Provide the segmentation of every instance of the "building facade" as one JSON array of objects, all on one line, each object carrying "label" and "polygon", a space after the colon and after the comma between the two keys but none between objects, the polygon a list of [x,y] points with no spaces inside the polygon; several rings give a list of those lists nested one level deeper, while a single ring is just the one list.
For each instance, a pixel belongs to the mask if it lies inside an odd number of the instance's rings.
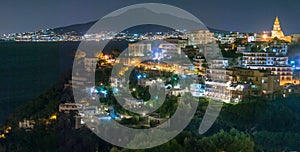
[{"label": "building facade", "polygon": [[129,43],[128,48],[128,56],[135,57],[142,57],[147,55],[147,54],[152,52],[151,43]]},{"label": "building facade", "polygon": [[212,68],[206,70],[205,92],[205,96],[212,99],[228,103],[237,103],[241,101],[248,96],[260,96],[264,95],[268,97],[272,98],[276,96],[276,94],[280,92],[280,80],[279,82],[280,76],[273,74],[269,71],[252,69],[238,68],[229,69],[227,68]]},{"label": "building facade", "polygon": [[[277,75],[280,77],[280,85],[284,85],[287,83],[293,83],[293,71],[292,67],[288,65],[288,57],[284,56],[281,52],[278,56],[276,52],[269,53],[267,52],[245,52],[243,53],[242,66],[245,68],[260,70],[272,71],[271,72],[272,74]],[[285,50],[284,53],[286,53]]]},{"label": "building facade", "polygon": [[188,44],[191,45],[196,45],[194,46],[201,45],[215,42],[214,33],[213,33],[208,30],[192,30],[194,31],[189,31],[188,34]]}]

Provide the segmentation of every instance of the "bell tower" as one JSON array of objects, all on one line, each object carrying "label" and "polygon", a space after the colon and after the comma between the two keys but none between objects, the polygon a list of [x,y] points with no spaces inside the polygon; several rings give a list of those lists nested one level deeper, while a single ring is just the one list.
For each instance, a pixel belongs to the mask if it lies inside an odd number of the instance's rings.
[{"label": "bell tower", "polygon": [[283,31],[281,29],[280,23],[278,17],[279,16],[277,16],[274,22],[272,33],[272,38],[278,37],[276,38],[280,39],[285,37]]},{"label": "bell tower", "polygon": [[280,23],[278,17],[279,16],[277,16],[274,22],[273,29],[274,30],[276,31],[280,31],[281,30]]}]

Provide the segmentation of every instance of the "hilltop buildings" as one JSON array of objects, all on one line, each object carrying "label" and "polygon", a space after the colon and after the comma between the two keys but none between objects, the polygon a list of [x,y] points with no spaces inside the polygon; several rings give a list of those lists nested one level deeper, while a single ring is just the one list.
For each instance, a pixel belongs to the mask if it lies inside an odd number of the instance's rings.
[{"label": "hilltop buildings", "polygon": [[[195,82],[187,88],[173,88],[171,94],[174,95],[179,95],[188,90],[196,97],[205,97],[228,103],[237,103],[243,101],[246,97],[261,96],[272,99],[281,94],[284,86],[291,83],[300,82],[293,79],[293,68],[290,64],[288,56],[288,47],[292,37],[285,36],[281,28],[278,17],[276,17],[272,32],[254,33],[246,33],[232,32],[224,34],[216,33],[212,33],[207,30],[199,30],[187,31],[186,38],[180,37],[170,37],[166,36],[163,40],[158,43],[152,43],[151,38],[146,41],[128,44],[128,49],[124,56],[115,61],[124,65],[124,68],[119,71],[123,74],[127,67],[138,67],[142,69],[159,73],[163,71],[173,72],[177,74],[188,75],[198,74],[197,80],[200,82]],[[177,64],[163,64],[164,59],[169,60],[173,58],[177,60],[176,56],[182,56],[189,59],[193,63],[192,67],[185,63],[180,66]],[[92,58],[84,60],[85,70],[98,62]],[[143,87],[150,85],[150,81],[148,82],[138,81],[138,85]],[[153,61],[140,63],[145,60],[153,60]],[[119,82],[113,82],[112,86]]]},{"label": "hilltop buildings", "polygon": [[[270,33],[266,31],[260,34],[252,33],[245,33],[233,32],[225,34],[216,34],[216,38],[222,50],[228,52],[232,51],[240,55],[240,57],[233,56],[228,60],[213,58],[206,62],[205,58],[197,55],[193,60],[195,67],[201,71],[206,70],[205,76],[205,96],[217,100],[229,103],[239,102],[243,100],[244,97],[251,96],[264,96],[271,99],[282,93],[282,86],[289,84],[297,84],[298,81],[293,79],[293,68],[290,64],[288,56],[288,47],[291,40],[291,36],[285,36],[281,28],[278,17],[276,17],[273,27],[273,29]],[[193,40],[203,42],[207,39],[199,36],[195,36],[195,32],[191,32],[192,40],[189,40],[190,44],[196,44]],[[233,59],[238,63],[237,65],[230,63]],[[202,66],[207,64],[207,68]],[[296,39],[296,35],[292,38]],[[216,52],[216,50],[211,50]]]}]

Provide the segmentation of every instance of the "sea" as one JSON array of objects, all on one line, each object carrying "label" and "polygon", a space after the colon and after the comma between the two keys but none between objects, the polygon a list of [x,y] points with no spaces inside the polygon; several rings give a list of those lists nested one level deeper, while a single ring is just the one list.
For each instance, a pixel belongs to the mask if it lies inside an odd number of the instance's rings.
[{"label": "sea", "polygon": [[[38,96],[52,87],[55,83],[59,82],[59,80],[67,71],[72,69],[74,55],[80,43],[81,42],[0,42],[0,108],[0,123],[4,121],[17,107],[25,103]],[[112,41],[104,48],[103,52],[108,52],[113,49],[117,49],[122,50],[128,46],[127,42],[123,41]],[[97,45],[101,42],[91,42],[90,45]]]},{"label": "sea", "polygon": [[0,122],[6,119],[10,113],[14,111],[19,106],[25,103],[44,92],[56,83],[64,72],[72,67],[74,53],[77,49],[79,42],[46,42],[42,43],[26,42],[0,42],[0,105],[0,109],[1,113],[0,118]]}]

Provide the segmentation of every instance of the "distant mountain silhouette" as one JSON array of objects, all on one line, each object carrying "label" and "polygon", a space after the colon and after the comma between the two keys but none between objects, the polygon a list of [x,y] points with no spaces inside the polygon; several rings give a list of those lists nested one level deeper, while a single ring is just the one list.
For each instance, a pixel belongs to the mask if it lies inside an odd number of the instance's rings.
[{"label": "distant mountain silhouette", "polygon": [[83,35],[98,21],[93,21],[89,22],[80,24],[76,24],[63,27],[55,28],[51,31],[54,31],[55,33],[62,34],[73,32],[75,32],[79,35]]},{"label": "distant mountain silhouette", "polygon": [[[149,20],[160,20],[162,25],[173,25],[179,29],[183,28],[195,30],[201,28],[201,24],[200,24],[195,21],[191,19],[186,18],[178,17],[174,14],[158,13],[153,11],[146,8],[137,8],[135,9],[130,9],[123,13],[101,19],[101,26],[94,27],[94,31],[111,31],[112,28],[121,29],[133,20],[138,21],[142,23],[149,23],[143,26],[137,26],[127,29],[122,32],[135,33],[158,32],[164,32],[173,31],[175,30],[168,27],[150,24]],[[81,24],[77,24],[53,29],[56,33],[62,34],[71,32],[75,32],[79,35],[83,35],[98,21],[92,21],[90,22]],[[218,33],[229,33],[228,31],[212,28],[207,27],[211,32]],[[139,14],[137,19],[132,17],[137,15],[135,14]],[[145,18],[141,16],[148,16]]]},{"label": "distant mountain silhouette", "polygon": [[[63,27],[61,27],[53,29],[54,32],[61,34],[73,32],[75,32],[79,35],[83,35],[98,21],[93,21],[89,22],[80,24],[76,24]],[[124,32],[133,33],[138,33],[155,32],[166,32],[174,30],[170,28],[162,26],[156,25],[151,25],[149,24],[145,26],[138,26],[130,28],[124,31]],[[215,33],[230,33],[229,31],[213,28],[208,27],[209,31]]]}]

